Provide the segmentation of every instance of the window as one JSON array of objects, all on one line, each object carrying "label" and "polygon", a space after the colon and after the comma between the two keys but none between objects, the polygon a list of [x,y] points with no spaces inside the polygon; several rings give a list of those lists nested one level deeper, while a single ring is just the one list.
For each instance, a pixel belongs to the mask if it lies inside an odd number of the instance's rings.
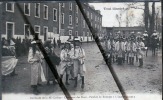
[{"label": "window", "polygon": [[10,12],[14,12],[14,3],[6,3],[6,11]]},{"label": "window", "polygon": [[46,5],[44,5],[44,14],[43,12],[44,19],[48,19],[48,6]]},{"label": "window", "polygon": [[30,3],[24,3],[24,14],[30,16]]},{"label": "window", "polygon": [[61,16],[61,23],[64,24],[64,13],[62,13]]},{"label": "window", "polygon": [[76,23],[78,26],[78,17],[76,17]]},{"label": "window", "polygon": [[28,24],[24,24],[24,33],[25,37],[29,37],[30,33],[30,26]]},{"label": "window", "polygon": [[61,6],[64,7],[65,7],[65,3],[61,3]]},{"label": "window", "polygon": [[83,32],[83,39],[85,36],[85,32]]},{"label": "window", "polygon": [[69,30],[69,35],[72,35],[72,30]]},{"label": "window", "polygon": [[89,11],[87,11],[87,16],[89,19]]},{"label": "window", "polygon": [[69,15],[69,25],[72,25],[72,15]]},{"label": "window", "polygon": [[83,20],[83,28],[85,28],[85,20]]},{"label": "window", "polygon": [[14,34],[14,27],[15,27],[13,22],[6,22],[6,29],[7,39],[11,39]]},{"label": "window", "polygon": [[92,12],[91,14],[91,20],[92,18]]},{"label": "window", "polygon": [[78,13],[78,6],[76,4],[76,13]]},{"label": "window", "polygon": [[41,34],[40,33],[40,26],[36,25],[34,27],[35,33]]},{"label": "window", "polygon": [[78,31],[76,31],[75,34],[76,37],[78,37]]},{"label": "window", "polygon": [[40,3],[35,3],[35,17],[41,18],[40,17]]},{"label": "window", "polygon": [[89,36],[89,32],[87,32],[87,36]]},{"label": "window", "polygon": [[45,26],[43,28],[43,34],[40,34],[46,36],[48,35],[48,28],[49,27]]},{"label": "window", "polygon": [[57,32],[57,28],[55,27],[53,27],[53,33],[56,34],[60,34]]},{"label": "window", "polygon": [[69,3],[69,10],[72,10],[72,3]]},{"label": "window", "polygon": [[57,9],[53,8],[53,21],[57,21]]}]

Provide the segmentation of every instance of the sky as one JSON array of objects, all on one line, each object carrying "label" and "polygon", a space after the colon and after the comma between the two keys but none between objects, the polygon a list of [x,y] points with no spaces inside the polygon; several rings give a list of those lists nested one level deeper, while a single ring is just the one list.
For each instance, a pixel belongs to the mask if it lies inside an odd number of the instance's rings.
[{"label": "sky", "polygon": [[[126,4],[127,3],[90,3],[88,4],[93,5],[96,10],[100,10],[103,17],[102,18],[102,26],[105,27],[119,27],[119,24],[116,17],[117,14],[120,15],[120,12],[124,12],[122,14],[121,22],[122,20],[121,24],[122,22],[121,26],[124,27],[126,26],[126,13],[129,17],[130,19],[129,23],[130,22],[129,26],[136,26],[140,25],[141,22],[143,22],[143,12],[145,12],[141,9],[134,9],[132,8],[125,11],[126,10],[123,10],[128,8]],[[156,8],[161,6],[161,3],[156,3]],[[144,3],[136,3],[138,4],[134,4],[137,5],[144,5]],[[139,6],[139,8],[144,8],[144,6]],[[151,6],[151,4],[148,5]],[[127,13],[128,10],[128,15]],[[161,17],[161,14],[160,15]]]}]

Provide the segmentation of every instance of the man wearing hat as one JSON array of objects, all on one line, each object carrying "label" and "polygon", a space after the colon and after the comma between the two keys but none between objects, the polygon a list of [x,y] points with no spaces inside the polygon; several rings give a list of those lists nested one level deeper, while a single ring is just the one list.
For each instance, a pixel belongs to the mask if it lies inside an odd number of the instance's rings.
[{"label": "man wearing hat", "polygon": [[134,58],[136,51],[136,44],[134,42],[134,37],[132,35],[129,43],[127,46],[127,48],[129,59],[129,63],[130,65],[134,65]]},{"label": "man wearing hat", "polygon": [[80,38],[74,38],[74,47],[71,51],[71,59],[73,59],[74,71],[75,82],[74,87],[77,87],[78,73],[80,75],[82,79],[82,83],[81,88],[84,88],[84,75],[86,70],[85,65],[85,61],[84,63],[85,57],[85,52],[83,48],[81,47]]},{"label": "man wearing hat", "polygon": [[157,35],[156,30],[154,30],[154,32],[151,36],[151,42],[152,54],[153,55],[155,56],[156,54],[156,50],[158,46],[157,44],[159,40],[158,36]]},{"label": "man wearing hat", "polygon": [[72,43],[68,42],[65,42],[65,43],[60,55],[61,60],[61,64],[60,68],[61,66],[60,71],[60,75],[62,79],[65,72],[66,74],[66,85],[69,85],[68,79],[69,80],[70,71],[72,68],[71,69],[72,65],[72,59],[70,57],[71,53],[70,55],[71,51],[71,45],[70,44]]},{"label": "man wearing hat", "polygon": [[145,45],[146,49],[145,53],[146,51],[146,58],[147,56],[149,43],[148,42],[148,35],[146,29],[143,35],[143,41]]},{"label": "man wearing hat", "polygon": [[143,66],[143,62],[144,52],[144,48],[145,46],[143,42],[142,43],[142,38],[139,37],[138,39],[137,46],[137,56],[139,60],[139,67],[142,67]]},{"label": "man wearing hat", "polygon": [[117,61],[118,61],[118,65],[122,65],[123,57],[123,53],[125,50],[125,46],[123,41],[122,43],[122,36],[121,38],[120,36],[119,41],[116,42],[115,47],[115,51],[116,51],[118,56]]},{"label": "man wearing hat", "polygon": [[110,55],[111,55],[113,63],[115,62],[114,55],[115,43],[113,37],[111,37],[107,42],[107,51],[109,54]]},{"label": "man wearing hat", "polygon": [[33,93],[36,94],[40,93],[38,89],[38,85],[39,85],[44,82],[47,82],[45,76],[44,71],[43,73],[42,63],[42,59],[43,57],[36,43],[40,41],[35,41],[34,39],[31,43],[32,46],[29,50],[28,57],[28,61],[31,65],[31,86],[33,89]]}]

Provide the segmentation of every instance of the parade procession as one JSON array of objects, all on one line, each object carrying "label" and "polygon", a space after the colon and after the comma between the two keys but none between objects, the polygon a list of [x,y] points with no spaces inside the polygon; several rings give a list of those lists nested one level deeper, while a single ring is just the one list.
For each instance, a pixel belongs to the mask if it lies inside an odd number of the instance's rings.
[{"label": "parade procession", "polygon": [[[65,74],[66,79],[65,82],[66,85],[70,85],[69,82],[69,80],[74,80],[74,88],[76,88],[78,83],[78,77],[80,77],[82,81],[81,83],[81,87],[83,90],[84,86],[84,76],[86,71],[85,62],[85,52],[83,48],[81,46],[81,39],[77,37],[74,37],[74,39],[69,39],[64,43],[60,46],[61,45],[54,42],[53,44],[52,41],[45,41],[44,46],[45,49],[53,64],[57,66],[56,68],[61,78],[61,80]],[[44,57],[38,47],[37,43],[42,41],[35,41],[35,38],[39,38],[37,36],[28,44],[30,44],[28,48],[28,63],[30,64],[31,68],[31,80],[30,84],[34,94],[38,94],[41,92],[38,90],[38,86],[47,84],[48,85],[57,83],[57,82],[54,76],[44,58]],[[12,39],[8,42],[7,40],[3,39],[3,48],[2,46],[3,53],[2,53],[4,57],[3,58],[4,60],[2,69],[2,73],[5,80],[5,76],[13,76],[17,75],[15,72],[15,68],[17,64],[18,60],[16,55],[21,55],[18,53],[19,54],[16,53],[17,47],[15,50],[15,44]]]},{"label": "parade procession", "polygon": [[[148,54],[148,50],[151,50],[153,56],[156,56],[161,44],[160,43],[160,39],[157,33],[156,34],[156,30],[154,30],[154,33],[150,36],[148,36],[147,31],[144,31],[144,33],[140,35],[135,35],[133,31],[128,37],[123,37],[120,33],[120,31],[116,32],[119,34],[118,37],[114,38],[113,36],[106,36],[103,45],[104,47],[106,52],[107,52],[108,57],[111,58],[112,64],[117,63],[119,65],[123,65],[125,63],[129,65],[135,65],[133,64],[138,63],[138,67],[143,67],[143,60]],[[151,43],[149,43],[149,38],[150,40]]]}]

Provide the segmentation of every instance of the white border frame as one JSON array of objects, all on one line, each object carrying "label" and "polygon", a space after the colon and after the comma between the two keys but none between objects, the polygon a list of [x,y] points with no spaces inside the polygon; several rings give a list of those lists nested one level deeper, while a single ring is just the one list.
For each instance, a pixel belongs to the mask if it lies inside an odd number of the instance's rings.
[{"label": "white border frame", "polygon": [[[43,8],[43,19],[49,20],[48,19],[49,15],[48,17],[49,13],[48,11],[49,11],[48,5],[44,5]],[[44,12],[44,10],[45,12],[45,7],[47,7],[47,14],[46,12],[47,16],[46,14],[47,18],[45,18]]]},{"label": "white border frame", "polygon": [[15,10],[14,11],[15,6],[14,3],[10,2],[8,3],[12,4],[12,9],[14,10],[8,10],[7,7],[8,2],[7,4],[6,2],[6,11],[9,12],[13,12],[14,14]]},{"label": "white border frame", "polygon": [[79,19],[76,15],[75,22],[77,26],[79,23]]},{"label": "white border frame", "polygon": [[[64,24],[64,13],[62,13],[61,15],[61,24]],[[62,18],[62,14],[63,14],[63,20]]]},{"label": "white border frame", "polygon": [[[28,24],[24,24],[24,37],[25,35],[25,26],[28,25],[30,29],[30,25]],[[29,28],[29,36],[31,36],[31,33]]]},{"label": "white border frame", "polygon": [[[72,30],[69,30],[69,35],[73,36],[72,35]],[[71,31],[71,35],[70,33]]]},{"label": "white border frame", "polygon": [[[40,3],[35,3],[35,11],[34,9],[35,16],[36,18],[40,18],[40,11],[41,7],[40,7]],[[39,16],[36,16],[36,4],[39,4],[39,5],[38,11],[39,9],[38,13],[39,11]]]},{"label": "white border frame", "polygon": [[65,3],[62,3],[62,7],[64,8],[65,7]]},{"label": "white border frame", "polygon": [[15,22],[12,22],[6,21],[6,39],[8,37],[7,30],[7,24],[13,24],[13,32],[12,36],[14,37],[15,33]]},{"label": "white border frame", "polygon": [[86,28],[86,23],[84,19],[83,20],[83,28]]},{"label": "white border frame", "polygon": [[75,6],[76,12],[78,15],[78,5]]},{"label": "white border frame", "polygon": [[[45,36],[47,36],[49,31],[48,30],[48,26],[43,26],[43,37],[44,35],[45,27],[47,30],[47,34],[46,32],[47,35]],[[40,35],[42,36],[41,33]],[[46,37],[46,38],[47,38],[47,37]]]},{"label": "white border frame", "polygon": [[36,32],[35,28],[38,27],[39,27],[39,36],[40,36],[40,34],[41,30],[39,25],[34,25],[34,32],[37,33],[38,33],[38,32]]},{"label": "white border frame", "polygon": [[[24,3],[24,15],[30,16],[31,8],[30,7],[30,3]],[[25,4],[28,4],[29,10],[29,14],[26,14],[25,11]]]},{"label": "white border frame", "polygon": [[[78,31],[75,31],[75,36],[79,37],[77,36],[79,36]],[[77,34],[76,35],[76,33],[77,33]]]},{"label": "white border frame", "polygon": [[[53,8],[53,21],[57,21],[57,9],[56,8]],[[56,10],[56,20],[54,20],[54,9]]]},{"label": "white border frame", "polygon": [[[72,25],[72,15],[70,15],[69,16],[69,25]],[[70,22],[71,19],[71,23]],[[70,17],[71,16],[71,18]]]},{"label": "white border frame", "polygon": [[73,7],[71,2],[70,4],[69,2],[69,10],[72,11],[72,7]]}]

